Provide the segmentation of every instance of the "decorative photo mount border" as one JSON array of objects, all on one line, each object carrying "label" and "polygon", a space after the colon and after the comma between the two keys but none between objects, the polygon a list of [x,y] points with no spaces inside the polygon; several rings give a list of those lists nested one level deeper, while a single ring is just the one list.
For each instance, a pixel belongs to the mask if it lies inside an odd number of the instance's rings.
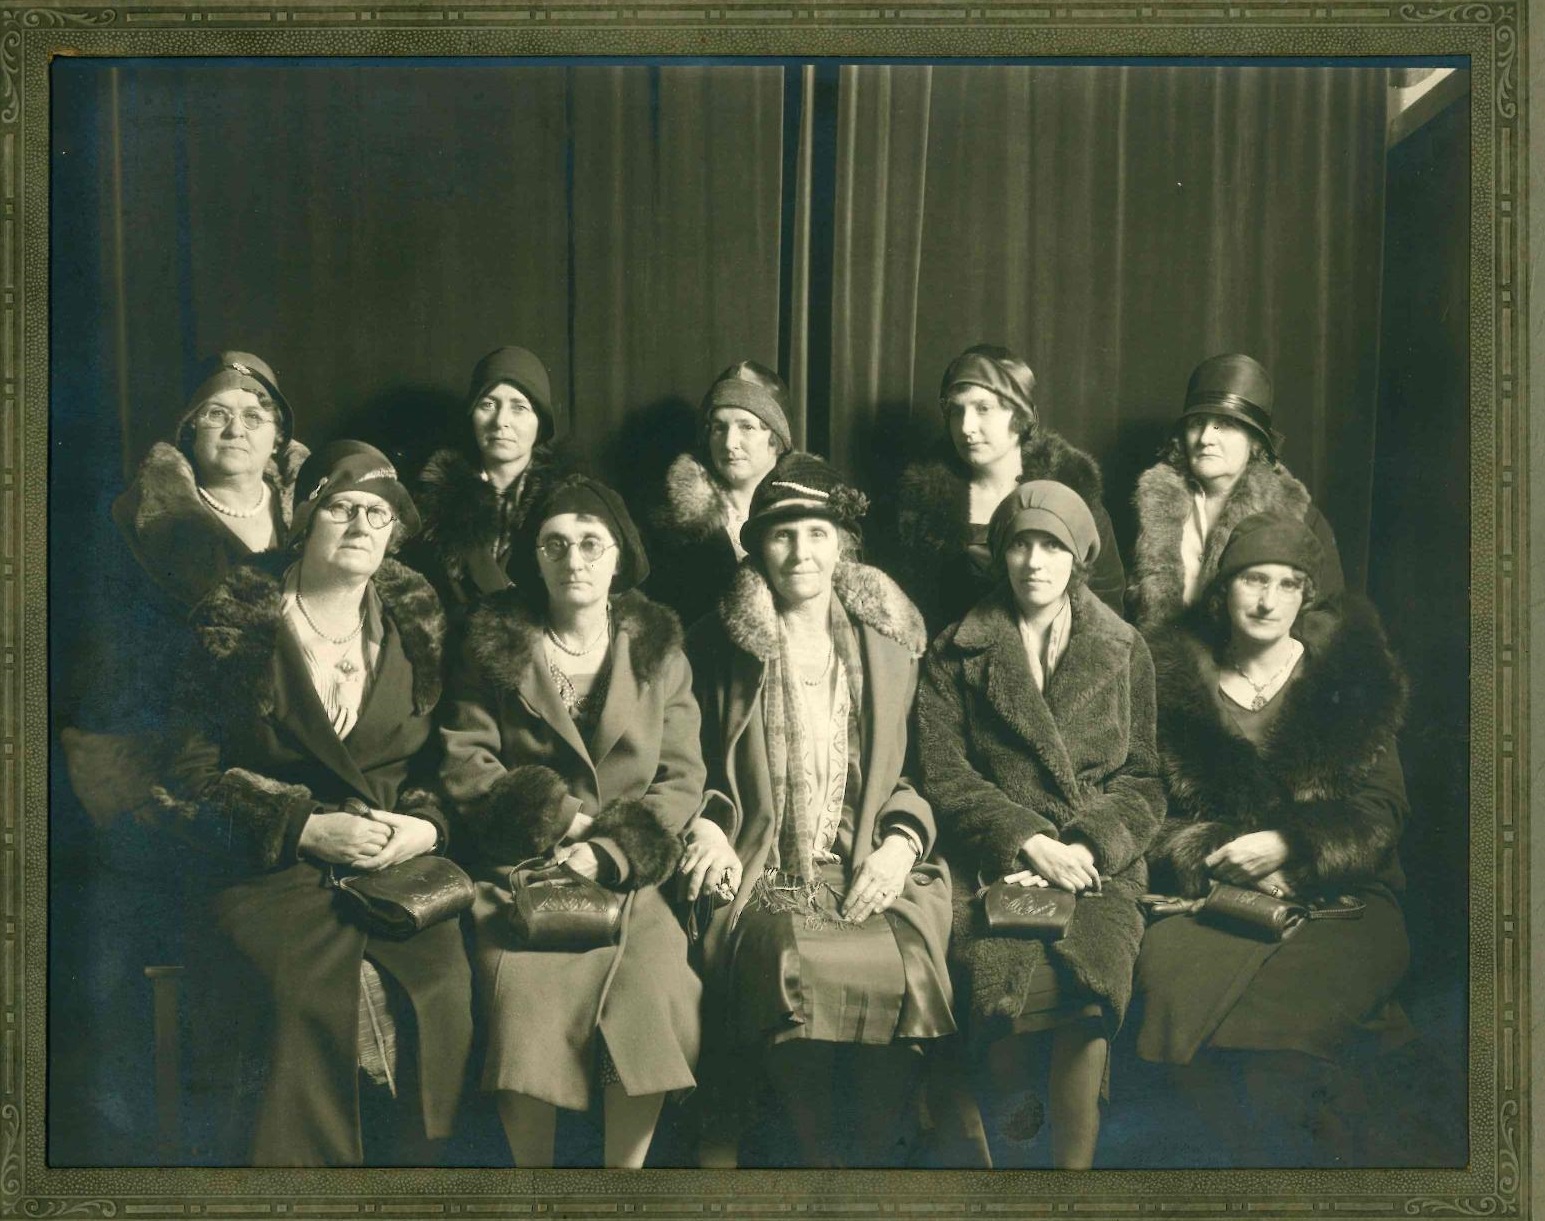
[{"label": "decorative photo mount border", "polygon": [[[1519,104],[1524,3],[1099,3],[920,4],[636,3],[434,8],[400,5],[78,4],[0,10],[0,902],[0,1215],[126,1217],[763,1215],[1204,1216],[1259,1214],[1522,1217],[1529,1215],[1529,834],[1526,117]],[[1469,1168],[1443,1171],[905,1172],[605,1171],[51,1169],[45,1151],[48,727],[46,594],[49,252],[49,219],[49,65],[54,56],[685,55],[945,58],[957,56],[1468,56],[1472,71],[1471,379],[1472,579],[1470,1018]]]}]

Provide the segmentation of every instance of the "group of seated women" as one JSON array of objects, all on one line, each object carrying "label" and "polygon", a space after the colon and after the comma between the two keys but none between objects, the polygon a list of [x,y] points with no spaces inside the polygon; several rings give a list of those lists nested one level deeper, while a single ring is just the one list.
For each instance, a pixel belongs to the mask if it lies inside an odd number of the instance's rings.
[{"label": "group of seated women", "polygon": [[[961,1164],[983,1165],[1047,1121],[1054,1166],[1092,1166],[1118,1031],[1254,1163],[1245,1138],[1277,1123],[1307,1131],[1325,1070],[1356,1042],[1401,1026],[1393,993],[1407,962],[1396,847],[1407,806],[1396,749],[1405,685],[1372,610],[1346,596],[1330,527],[1277,456],[1269,377],[1246,355],[1216,356],[1196,368],[1169,446],[1135,488],[1140,529],[1128,576],[1113,538],[1097,465],[1041,422],[1028,364],[985,344],[952,362],[940,388],[946,443],[902,478],[893,524],[866,544],[895,574],[862,561],[867,497],[822,458],[793,449],[785,386],[751,361],[729,367],[704,395],[699,448],[674,462],[643,531],[618,493],[557,458],[552,390],[541,359],[517,346],[490,352],[470,379],[463,446],[434,454],[411,493],[380,449],[349,439],[306,453],[272,368],[251,354],[227,352],[114,509],[159,627],[187,649],[162,674],[161,722],[134,727],[149,748],[148,807],[196,881],[187,952],[191,995],[218,1047],[198,1082],[221,1100],[219,1142],[231,1162],[260,1165],[429,1164],[461,1115],[467,1074],[492,1095],[516,1166],[552,1166],[559,1112],[601,1109],[605,1165],[642,1166],[668,1098],[698,1126],[701,1165],[736,1165],[762,1106],[785,1116],[803,1166],[904,1165],[920,1129]],[[476,885],[466,913],[401,936],[364,921],[342,884],[438,853],[462,862]],[[525,880],[561,876],[615,919],[600,941],[550,944],[531,937]],[[90,751],[122,748],[107,723],[71,737],[72,775],[91,776]],[[1033,1082],[1026,1049],[1045,1037],[1050,1076]],[[1280,938],[1236,916],[1264,906]]]}]

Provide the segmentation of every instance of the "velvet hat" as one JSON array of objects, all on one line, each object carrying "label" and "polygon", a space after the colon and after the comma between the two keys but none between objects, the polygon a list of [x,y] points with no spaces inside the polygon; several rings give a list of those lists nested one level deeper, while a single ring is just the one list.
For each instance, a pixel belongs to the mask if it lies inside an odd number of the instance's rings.
[{"label": "velvet hat", "polygon": [[649,574],[650,567],[641,536],[622,498],[610,487],[588,476],[573,473],[556,482],[531,509],[512,544],[507,569],[512,581],[522,589],[543,589],[537,557],[537,544],[542,526],[553,517],[570,513],[594,517],[604,523],[619,547],[620,555],[611,588],[613,594],[625,592],[642,584]]},{"label": "velvet hat", "polygon": [[494,350],[483,357],[474,368],[470,382],[467,401],[468,412],[491,388],[503,382],[512,385],[529,399],[539,418],[538,442],[550,440],[556,435],[556,420],[553,409],[550,377],[545,365],[537,355],[524,347],[509,345]]},{"label": "velvet hat", "polygon": [[420,527],[420,518],[409,492],[398,479],[396,469],[386,455],[371,445],[357,440],[338,440],[329,443],[310,455],[301,467],[295,487],[292,533],[296,538],[305,535],[312,514],[324,501],[338,494],[355,491],[370,493],[380,497],[390,505],[408,535],[416,534]]},{"label": "velvet hat", "polygon": [[1088,505],[1075,490],[1059,482],[1048,480],[1036,480],[1019,484],[996,508],[989,523],[989,543],[994,562],[1001,565],[1009,543],[1020,533],[1027,530],[1042,531],[1057,539],[1080,562],[1087,565],[1097,557],[1100,547],[1098,528]]},{"label": "velvet hat", "polygon": [[868,508],[868,497],[843,479],[834,467],[816,455],[795,451],[781,457],[753,492],[747,519],[740,531],[741,545],[750,554],[757,554],[762,538],[770,527],[782,522],[813,517],[827,520],[847,530],[857,538],[861,538],[861,520]]},{"label": "velvet hat", "polygon": [[783,380],[771,369],[752,361],[741,361],[728,367],[718,375],[705,395],[700,408],[700,422],[705,443],[713,411],[721,407],[737,408],[747,411],[767,426],[777,440],[780,454],[788,452],[792,446],[792,434],[788,416],[789,393]]},{"label": "velvet hat", "polygon": [[1299,519],[1281,514],[1260,513],[1247,517],[1235,526],[1219,560],[1217,579],[1224,582],[1246,568],[1260,564],[1283,564],[1302,571],[1313,581],[1318,581],[1323,557],[1323,547],[1313,531]]},{"label": "velvet hat", "polygon": [[294,438],[294,422],[293,409],[279,388],[277,377],[269,364],[253,354],[236,350],[225,350],[203,365],[200,375],[200,381],[188,397],[176,433],[179,437],[191,424],[193,415],[214,395],[230,389],[242,389],[267,399],[273,403],[282,439],[289,440]]}]

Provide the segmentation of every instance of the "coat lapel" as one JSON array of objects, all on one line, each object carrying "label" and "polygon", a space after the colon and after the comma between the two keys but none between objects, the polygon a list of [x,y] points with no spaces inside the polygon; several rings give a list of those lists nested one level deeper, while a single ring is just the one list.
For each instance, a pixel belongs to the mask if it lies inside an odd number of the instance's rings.
[{"label": "coat lapel", "polygon": [[[897,664],[901,647],[865,625],[857,625],[863,657],[865,714],[869,724],[865,736],[865,755],[862,761],[865,790],[870,799],[860,814],[860,823],[872,826],[880,808],[890,795],[894,778],[903,772],[905,736],[877,723],[876,710],[907,707],[908,692],[902,689],[910,667],[904,663]],[[855,864],[867,854],[868,843],[860,835]]]},{"label": "coat lapel", "polygon": [[1047,684],[1045,701],[1056,724],[1065,727],[1079,724],[1083,710],[1111,683],[1126,671],[1126,644],[1100,629],[1093,606],[1095,598],[1085,587],[1075,593],[1072,600],[1072,623],[1067,648]]},{"label": "coat lapel", "polygon": [[605,700],[596,727],[593,746],[593,763],[598,766],[633,721],[638,709],[641,690],[631,662],[631,634],[625,630],[618,632],[613,644],[611,662],[611,673]]},{"label": "coat lapel", "polygon": [[367,802],[376,800],[372,788],[348,749],[337,736],[314,689],[302,651],[292,632],[281,626],[278,632],[274,663],[275,701],[275,719],[282,724],[323,764],[354,789]]},{"label": "coat lapel", "polygon": [[521,676],[516,693],[529,712],[547,724],[593,772],[594,763],[578,729],[564,705],[553,680],[540,656],[543,646],[540,640],[533,644],[525,661],[524,672]]}]

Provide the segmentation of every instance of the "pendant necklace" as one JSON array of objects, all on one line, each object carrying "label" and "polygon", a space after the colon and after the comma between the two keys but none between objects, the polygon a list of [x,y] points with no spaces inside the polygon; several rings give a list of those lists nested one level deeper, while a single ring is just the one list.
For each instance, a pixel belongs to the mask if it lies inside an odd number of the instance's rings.
[{"label": "pendant necklace", "polygon": [[1269,701],[1266,691],[1274,686],[1290,666],[1294,664],[1298,657],[1298,650],[1289,648],[1287,659],[1270,678],[1261,683],[1256,683],[1240,666],[1236,661],[1231,668],[1255,691],[1249,707],[1252,712],[1260,712]]}]

